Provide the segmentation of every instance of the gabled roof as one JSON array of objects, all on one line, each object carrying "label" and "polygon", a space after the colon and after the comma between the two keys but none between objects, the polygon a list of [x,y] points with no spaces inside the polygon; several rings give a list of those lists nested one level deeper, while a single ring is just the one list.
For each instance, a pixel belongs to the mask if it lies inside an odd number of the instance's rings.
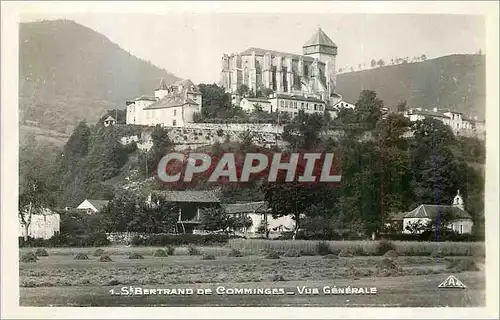
[{"label": "gabled roof", "polygon": [[[314,58],[307,56],[302,55],[293,53],[282,52],[259,48],[251,47],[247,49],[240,53],[240,55],[251,55],[254,51],[256,56],[263,56],[267,53],[274,57],[291,57],[293,61],[294,60],[298,60],[302,57],[303,61],[307,61],[311,62],[314,61]],[[324,64],[323,62],[319,61],[318,60],[318,64]]]},{"label": "gabled roof", "polygon": [[290,95],[282,94],[278,94],[277,93],[276,98],[281,99],[286,99],[304,101],[311,102],[326,103],[322,100],[314,97],[307,97],[300,95]]},{"label": "gabled roof", "polygon": [[406,219],[407,218],[426,218],[433,219],[444,214],[448,213],[452,215],[454,219],[471,219],[471,216],[465,211],[457,207],[452,206],[440,205],[434,205],[422,204],[413,210],[405,214],[402,218]]},{"label": "gabled roof", "polygon": [[332,47],[337,48],[337,46],[326,34],[321,28],[319,28],[312,38],[307,42],[305,43],[303,47],[315,46],[318,45]]},{"label": "gabled roof", "polygon": [[151,96],[146,96],[144,95],[136,99],[134,100],[136,101],[157,101],[157,99],[156,98]]},{"label": "gabled roof", "polygon": [[168,95],[156,102],[144,108],[143,110],[161,109],[166,108],[177,107],[182,106],[187,104],[190,105],[198,105],[198,103],[197,103],[191,99],[183,97],[184,96],[178,95]]},{"label": "gabled roof", "polygon": [[89,199],[85,199],[89,202],[99,211],[106,206],[109,202],[109,200],[105,200]]},{"label": "gabled roof", "polygon": [[103,121],[116,121],[116,119],[110,115]]},{"label": "gabled roof", "polygon": [[271,102],[267,99],[259,98],[242,98],[245,99],[251,102],[269,103]]},{"label": "gabled roof", "polygon": [[165,200],[173,202],[184,202],[207,203],[220,203],[220,195],[218,191],[210,190],[200,190],[202,191],[194,190],[184,190],[182,191],[152,191],[156,194],[164,198]]},{"label": "gabled roof", "polygon": [[411,114],[415,114],[424,116],[437,117],[441,118],[445,118],[449,119],[450,117],[440,112],[431,111],[429,110],[413,110]]},{"label": "gabled roof", "polygon": [[269,212],[270,210],[264,201],[261,201],[257,202],[243,203],[233,204],[229,204],[223,205],[223,206],[228,214],[247,213],[260,213]]}]

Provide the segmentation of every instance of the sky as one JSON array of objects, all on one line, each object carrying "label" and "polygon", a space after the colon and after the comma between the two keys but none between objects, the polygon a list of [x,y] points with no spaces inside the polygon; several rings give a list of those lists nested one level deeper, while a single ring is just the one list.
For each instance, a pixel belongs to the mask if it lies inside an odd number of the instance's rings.
[{"label": "sky", "polygon": [[35,16],[21,16],[24,22],[45,19],[69,19],[88,27],[104,35],[124,49],[182,78],[188,78],[197,83],[208,83],[217,82],[220,76],[222,54],[240,52],[250,47],[256,47],[293,53],[301,53],[303,44],[311,38],[319,27],[338,45],[337,68],[354,67],[364,63],[368,66],[373,58],[388,61],[392,58],[406,56],[413,57],[425,54],[428,59],[453,54],[477,53],[480,49],[485,52],[485,22],[483,16],[463,15],[423,14],[323,14],[307,13],[303,14],[291,13],[278,14],[258,13],[235,14],[231,13],[183,13],[176,12],[160,15],[123,13],[109,14],[46,14]]}]

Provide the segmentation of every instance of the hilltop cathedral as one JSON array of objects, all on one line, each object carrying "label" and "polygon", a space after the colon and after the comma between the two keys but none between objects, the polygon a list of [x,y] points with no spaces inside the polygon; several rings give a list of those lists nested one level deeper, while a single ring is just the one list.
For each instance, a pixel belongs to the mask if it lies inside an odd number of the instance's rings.
[{"label": "hilltop cathedral", "polygon": [[303,45],[303,55],[281,52],[252,47],[240,53],[228,55],[224,54],[222,58],[221,84],[230,94],[236,94],[240,85],[246,85],[251,91],[255,93],[266,88],[271,89],[277,94],[298,95],[320,99],[330,105],[334,105],[342,98],[335,91],[336,81],[335,64],[337,53],[337,46],[320,27],[312,38]]}]

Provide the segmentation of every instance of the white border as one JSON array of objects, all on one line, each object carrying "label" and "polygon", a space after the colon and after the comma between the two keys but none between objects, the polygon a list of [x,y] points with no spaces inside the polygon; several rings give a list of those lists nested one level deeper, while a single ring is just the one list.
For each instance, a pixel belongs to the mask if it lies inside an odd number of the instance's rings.
[{"label": "white border", "polygon": [[[498,2],[455,1],[437,2],[392,2],[359,1],[353,2],[221,2],[88,2],[3,2],[1,4],[1,69],[2,73],[1,82],[1,213],[1,243],[2,299],[0,309],[4,318],[87,318],[91,319],[110,318],[132,319],[147,318],[176,318],[180,319],[197,318],[204,319],[217,318],[222,319],[239,318],[243,319],[264,318],[314,318],[321,319],[354,317],[359,318],[475,318],[498,317],[498,168],[498,101],[498,58],[498,13],[499,9]],[[487,25],[487,45],[486,49],[487,65],[487,148],[485,202],[487,237],[486,242],[487,308],[264,308],[141,308],[18,308],[19,299],[17,229],[16,213],[17,204],[18,166],[17,162],[18,144],[18,116],[17,112],[18,96],[18,15],[33,13],[75,13],[79,12],[106,13],[153,13],[158,14],[184,11],[242,13],[329,13],[421,13],[476,14],[485,16]]]}]

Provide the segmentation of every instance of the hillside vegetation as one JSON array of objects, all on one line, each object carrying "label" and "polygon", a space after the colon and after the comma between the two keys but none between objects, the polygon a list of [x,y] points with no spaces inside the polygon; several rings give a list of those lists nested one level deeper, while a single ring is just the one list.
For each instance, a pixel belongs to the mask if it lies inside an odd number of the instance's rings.
[{"label": "hillside vegetation", "polygon": [[163,77],[167,84],[180,80],[176,76],[130,54],[104,36],[86,27],[67,20],[57,20],[26,23],[20,23],[19,90],[21,119],[36,120],[43,127],[70,133],[79,120],[97,121],[107,109],[124,108],[126,100],[135,98],[141,95],[151,94]]},{"label": "hillside vegetation", "polygon": [[406,99],[408,106],[415,108],[419,107],[430,109],[435,107],[442,108],[448,108],[477,116],[483,120],[485,116],[486,67],[484,55],[452,55],[420,62],[386,66],[368,70],[339,74],[337,82],[337,91],[348,101],[354,102],[363,89],[374,90],[387,107],[395,111],[397,103]]}]

